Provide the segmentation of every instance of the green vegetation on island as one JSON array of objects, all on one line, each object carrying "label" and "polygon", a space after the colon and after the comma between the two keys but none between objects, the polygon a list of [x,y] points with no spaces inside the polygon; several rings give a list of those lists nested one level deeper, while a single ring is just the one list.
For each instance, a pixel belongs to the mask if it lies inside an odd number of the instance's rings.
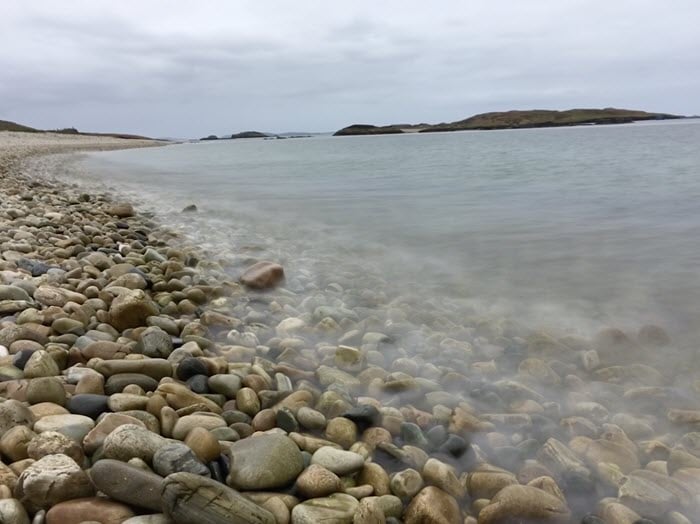
[{"label": "green vegetation on island", "polygon": [[635,121],[677,119],[684,116],[661,113],[653,113],[642,111],[611,108],[604,109],[573,109],[564,111],[550,110],[516,110],[504,112],[492,112],[475,115],[466,119],[450,123],[409,125],[401,124],[396,124],[384,126],[376,126],[364,124],[355,124],[344,128],[336,132],[333,136],[392,134],[415,132],[439,132],[469,130],[487,130],[592,125],[630,123]]}]

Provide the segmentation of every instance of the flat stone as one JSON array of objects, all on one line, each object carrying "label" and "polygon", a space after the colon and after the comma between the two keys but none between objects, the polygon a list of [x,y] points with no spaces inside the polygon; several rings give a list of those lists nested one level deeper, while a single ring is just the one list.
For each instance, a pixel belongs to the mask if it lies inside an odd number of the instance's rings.
[{"label": "flat stone", "polygon": [[280,284],[285,278],[284,270],[282,266],[273,262],[267,261],[261,261],[247,268],[241,276],[240,280],[243,285],[256,289],[268,289],[273,288]]},{"label": "flat stone", "polygon": [[107,459],[103,459],[96,462],[89,471],[90,478],[96,489],[106,494],[111,498],[124,503],[158,512],[162,511],[162,504],[160,491],[163,478],[149,471],[134,467],[122,461]]},{"label": "flat stone", "polygon": [[23,289],[19,287],[8,285],[0,285],[0,300],[25,301],[32,302],[32,299],[27,292]]},{"label": "flat stone", "polygon": [[110,377],[113,375],[124,373],[136,373],[146,375],[156,380],[166,377],[171,377],[173,372],[172,365],[168,360],[162,359],[142,359],[138,360],[111,360],[99,361],[94,364],[94,369],[106,377]]},{"label": "flat stone", "polygon": [[119,373],[113,375],[108,378],[104,386],[105,394],[109,395],[122,392],[126,386],[134,384],[138,386],[147,392],[154,391],[158,386],[158,381],[152,377],[141,373]]},{"label": "flat stone", "polygon": [[69,318],[64,317],[55,320],[51,325],[52,329],[56,332],[60,334],[73,334],[79,336],[83,335],[85,332],[85,327],[80,321]]},{"label": "flat stone", "polygon": [[313,524],[324,522],[339,524],[352,524],[354,515],[357,511],[359,506],[358,500],[349,495],[341,493],[337,493],[328,497],[311,499],[295,506],[292,511],[291,518],[292,524]]},{"label": "flat stone", "polygon": [[350,474],[360,470],[363,466],[364,462],[364,458],[360,455],[354,452],[341,450],[328,446],[323,446],[313,453],[311,463],[320,465],[338,475],[342,476]]},{"label": "flat stone", "polygon": [[163,481],[161,490],[164,513],[177,524],[190,524],[195,522],[199,524],[276,524],[276,520],[270,512],[244,497],[236,491],[216,481],[188,473],[174,473]]},{"label": "flat stone", "polygon": [[35,462],[25,469],[18,479],[15,494],[18,498],[30,512],[35,512],[41,509],[47,509],[63,501],[93,495],[93,487],[86,473],[68,456],[60,454],[46,456]]},{"label": "flat stone", "polygon": [[115,216],[118,218],[126,218],[134,216],[135,213],[132,205],[128,203],[113,203],[108,207],[104,210],[109,214]]},{"label": "flat stone", "polygon": [[79,524],[97,519],[100,524],[120,524],[125,520],[135,515],[133,511],[126,505],[99,497],[91,497],[72,500],[62,502],[50,508],[46,515],[46,524]]},{"label": "flat stone", "polygon": [[88,417],[80,415],[69,414],[67,415],[51,415],[43,417],[34,424],[34,431],[38,433],[46,431],[55,431],[61,433],[77,442],[81,442],[87,433],[95,426],[95,422]]},{"label": "flat stone", "polygon": [[66,289],[49,286],[39,286],[35,291],[33,297],[36,301],[45,306],[54,306],[63,307],[69,302],[75,302],[79,304],[85,302],[86,298],[84,295]]},{"label": "flat stone", "polygon": [[81,353],[87,358],[98,358],[106,360],[117,358],[117,355],[124,355],[129,354],[129,350],[124,346],[115,342],[99,340],[101,341],[92,342],[81,350]]},{"label": "flat stone", "polygon": [[230,472],[226,483],[235,488],[245,490],[260,490],[280,488],[291,484],[303,469],[303,460],[301,452],[297,446],[290,438],[280,435],[263,435],[240,440],[232,444],[229,448],[231,459]]},{"label": "flat stone", "polygon": [[121,393],[116,393],[109,396],[108,401],[108,406],[111,411],[116,412],[123,412],[137,410],[145,410],[148,403],[149,398],[144,395]]},{"label": "flat stone", "polygon": [[172,437],[178,440],[185,440],[185,439],[190,431],[195,428],[202,428],[208,430],[212,430],[218,428],[227,426],[226,421],[219,415],[208,413],[195,413],[197,414],[188,415],[181,417],[177,420],[173,429]]},{"label": "flat stone", "polygon": [[173,524],[173,520],[166,515],[162,513],[157,514],[141,515],[127,519],[121,524]]},{"label": "flat stone", "polygon": [[86,416],[92,419],[96,419],[101,414],[109,411],[108,402],[109,397],[105,395],[93,394],[78,394],[72,396],[68,401],[66,408],[73,414]]}]

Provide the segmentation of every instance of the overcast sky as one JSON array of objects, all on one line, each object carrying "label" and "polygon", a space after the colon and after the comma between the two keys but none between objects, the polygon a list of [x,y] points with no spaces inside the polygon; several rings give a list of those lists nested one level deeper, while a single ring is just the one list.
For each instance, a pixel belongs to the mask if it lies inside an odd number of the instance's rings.
[{"label": "overcast sky", "polygon": [[475,113],[496,110],[611,106],[687,114],[700,112],[700,2],[696,0],[535,0],[386,1],[366,0],[222,1],[77,1],[1,0],[0,5],[0,117],[41,128],[76,127],[81,130],[134,132],[154,136],[197,137],[252,129],[266,131],[331,131],[352,123],[438,122],[459,120]]}]

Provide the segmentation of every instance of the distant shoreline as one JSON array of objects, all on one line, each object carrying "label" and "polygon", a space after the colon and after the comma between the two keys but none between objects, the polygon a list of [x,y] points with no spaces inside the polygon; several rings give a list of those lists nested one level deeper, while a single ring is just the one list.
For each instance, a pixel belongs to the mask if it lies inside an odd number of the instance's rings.
[{"label": "distant shoreline", "polygon": [[564,111],[546,110],[532,110],[483,113],[456,122],[435,124],[395,124],[384,126],[377,126],[369,124],[354,124],[336,131],[332,136],[345,136],[442,132],[470,130],[532,129],[537,128],[619,124],[647,121],[692,118],[684,116],[662,113],[652,113],[636,110],[606,108],[604,109],[573,109]]}]

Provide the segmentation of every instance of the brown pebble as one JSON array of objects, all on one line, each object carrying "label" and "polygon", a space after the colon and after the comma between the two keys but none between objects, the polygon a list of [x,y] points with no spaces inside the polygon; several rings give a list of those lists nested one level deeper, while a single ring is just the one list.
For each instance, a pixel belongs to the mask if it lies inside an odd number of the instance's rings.
[{"label": "brown pebble", "polygon": [[190,447],[202,462],[207,463],[216,460],[221,454],[221,447],[218,440],[209,431],[204,428],[198,427],[194,427],[187,435],[184,442]]}]

